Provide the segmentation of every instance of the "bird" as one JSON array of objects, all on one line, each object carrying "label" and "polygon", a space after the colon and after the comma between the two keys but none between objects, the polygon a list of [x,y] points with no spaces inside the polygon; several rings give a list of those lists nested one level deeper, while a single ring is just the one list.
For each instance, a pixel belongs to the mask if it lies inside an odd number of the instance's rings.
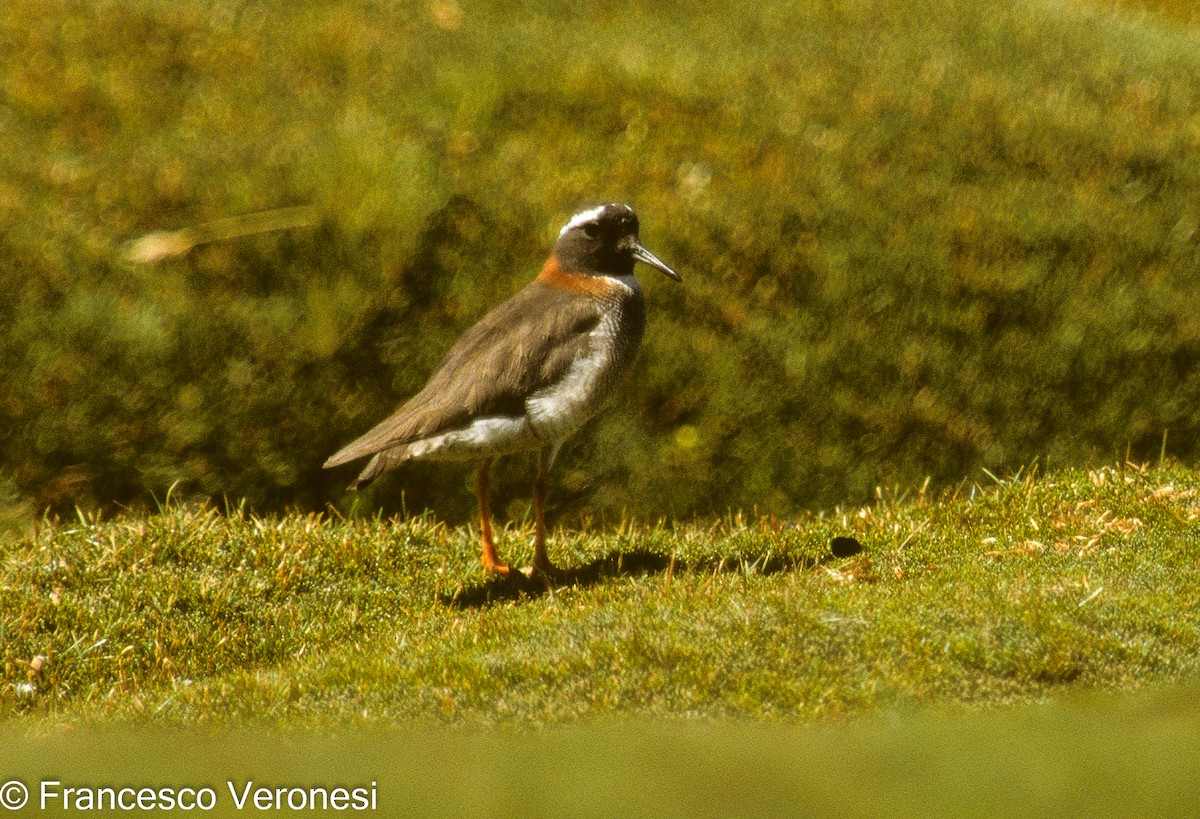
[{"label": "bird", "polygon": [[332,468],[368,456],[372,457],[349,488],[358,489],[409,460],[479,461],[475,478],[484,571],[508,577],[516,571],[498,555],[489,508],[490,470],[497,456],[537,451],[532,497],[535,524],[533,564],[524,574],[553,576],[562,572],[547,556],[545,510],[548,475],[562,444],[609,400],[634,362],[644,334],[646,315],[644,295],[633,268],[639,261],[682,283],[680,275],[640,243],[638,217],[628,204],[608,203],[579,210],[563,226],[537,278],[489,312],[456,341],[435,368],[424,387],[380,423],[326,459],[323,468]]}]

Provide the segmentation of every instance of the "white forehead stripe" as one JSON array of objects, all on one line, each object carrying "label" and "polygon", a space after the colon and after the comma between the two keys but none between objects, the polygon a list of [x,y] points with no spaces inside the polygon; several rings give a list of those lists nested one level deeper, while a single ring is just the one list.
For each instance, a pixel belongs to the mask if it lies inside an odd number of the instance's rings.
[{"label": "white forehead stripe", "polygon": [[609,203],[611,204],[600,205],[590,209],[582,211],[574,215],[563,227],[560,232],[560,236],[572,229],[597,219],[607,208],[620,208],[626,210],[630,209],[626,206],[615,203]]},{"label": "white forehead stripe", "polygon": [[603,211],[606,206],[602,205],[575,214],[564,226],[560,232],[560,236],[572,229],[588,222],[595,220]]}]

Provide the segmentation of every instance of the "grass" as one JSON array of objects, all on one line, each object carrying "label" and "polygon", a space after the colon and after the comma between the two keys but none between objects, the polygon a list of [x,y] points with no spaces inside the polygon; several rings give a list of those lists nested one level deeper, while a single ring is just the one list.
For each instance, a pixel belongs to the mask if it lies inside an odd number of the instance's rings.
[{"label": "grass", "polygon": [[[47,724],[116,719],[185,725],[231,722],[323,727],[434,719],[446,723],[548,725],[615,717],[807,720],[949,701],[974,706],[1033,701],[1075,689],[1135,689],[1194,676],[1200,655],[1200,586],[1193,571],[1200,544],[1200,475],[1171,466],[1035,474],[938,498],[887,494],[870,506],[786,521],[732,519],[721,524],[629,525],[617,532],[558,532],[551,553],[575,572],[555,585],[484,578],[473,533],[430,521],[346,521],[311,515],[265,518],[171,505],[159,513],[45,526],[33,536],[5,541],[0,586],[0,623],[6,675],[0,705],[12,715]],[[866,546],[858,556],[833,558],[829,541],[849,534]],[[529,532],[512,529],[503,540],[518,561]]]},{"label": "grass", "polygon": [[[0,774],[34,785],[49,775],[70,785],[211,786],[232,815],[226,784],[374,786],[386,815],[894,815],[898,816],[1187,815],[1200,803],[1200,711],[1196,707],[1200,596],[1200,473],[1170,464],[1022,475],[941,495],[885,492],[871,505],[784,521],[731,519],[719,524],[680,523],[555,534],[552,553],[574,571],[555,585],[484,579],[472,532],[418,519],[364,521],[302,515],[267,518],[169,503],[156,514],[62,522],[0,544],[0,637],[6,674],[0,693]],[[866,550],[840,559],[829,553],[833,537],[854,537]],[[507,551],[528,561],[527,529],[505,532]]]}]

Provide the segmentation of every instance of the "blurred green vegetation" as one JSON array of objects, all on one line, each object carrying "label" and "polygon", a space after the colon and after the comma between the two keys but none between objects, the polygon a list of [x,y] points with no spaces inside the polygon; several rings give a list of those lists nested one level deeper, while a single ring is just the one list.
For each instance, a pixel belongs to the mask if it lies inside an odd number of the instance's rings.
[{"label": "blurred green vegetation", "polygon": [[1139,13],[1148,13],[1160,15],[1165,18],[1180,21],[1187,24],[1195,25],[1200,22],[1200,11],[1191,0],[1084,0],[1099,7],[1108,9],[1116,13],[1124,14]]},{"label": "blurred green vegetation", "polygon": [[[878,484],[954,483],[982,467],[1002,473],[1041,458],[1055,466],[1158,453],[1165,431],[1174,456],[1200,458],[1200,198],[1200,59],[1193,30],[1140,12],[1055,0],[878,0],[857,3],[399,2],[8,1],[0,9],[0,367],[0,508],[15,521],[46,507],[146,504],[151,495],[244,499],[256,510],[355,503],[340,492],[351,472],[322,472],[321,461],[416,390],[459,332],[534,276],[562,220],[586,201],[622,199],[640,210],[645,243],[685,275],[682,289],[646,280],[652,318],[641,362],[624,397],[564,450],[552,496],[558,511],[650,517],[754,508],[776,514],[867,498]],[[317,227],[200,246],[179,261],[139,266],[122,261],[124,242],[149,232],[298,203],[317,208]],[[372,490],[360,509],[434,508],[454,520],[471,512],[466,470],[415,464]],[[497,508],[521,515],[529,463],[510,458]]]},{"label": "blurred green vegetation", "polygon": [[[52,778],[66,786],[115,782],[155,788],[212,787],[222,815],[235,815],[227,783],[301,787],[376,784],[379,812],[392,817],[584,817],[607,816],[699,817],[824,816],[851,817],[1193,816],[1200,802],[1200,707],[1195,684],[1120,695],[1061,697],[1046,703],[966,714],[952,709],[897,710],[828,727],[618,719],[530,732],[472,727],[454,730],[428,724],[320,733],[295,728],[181,731],[149,726],[74,726],[72,730],[31,732],[10,727],[0,735],[0,765],[36,793],[39,781]],[[78,816],[52,804],[38,816]],[[308,809],[302,815],[346,815]]]}]

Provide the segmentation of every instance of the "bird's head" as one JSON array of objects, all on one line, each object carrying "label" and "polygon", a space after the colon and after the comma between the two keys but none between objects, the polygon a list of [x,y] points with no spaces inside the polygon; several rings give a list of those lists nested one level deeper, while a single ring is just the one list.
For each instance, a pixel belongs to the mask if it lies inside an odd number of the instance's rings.
[{"label": "bird's head", "polygon": [[639,261],[648,264],[679,283],[682,277],[641,244],[638,236],[639,224],[635,212],[627,205],[614,203],[596,206],[576,213],[562,228],[554,249],[554,254],[560,266],[566,271],[605,276],[624,276],[633,274],[634,264]]}]

